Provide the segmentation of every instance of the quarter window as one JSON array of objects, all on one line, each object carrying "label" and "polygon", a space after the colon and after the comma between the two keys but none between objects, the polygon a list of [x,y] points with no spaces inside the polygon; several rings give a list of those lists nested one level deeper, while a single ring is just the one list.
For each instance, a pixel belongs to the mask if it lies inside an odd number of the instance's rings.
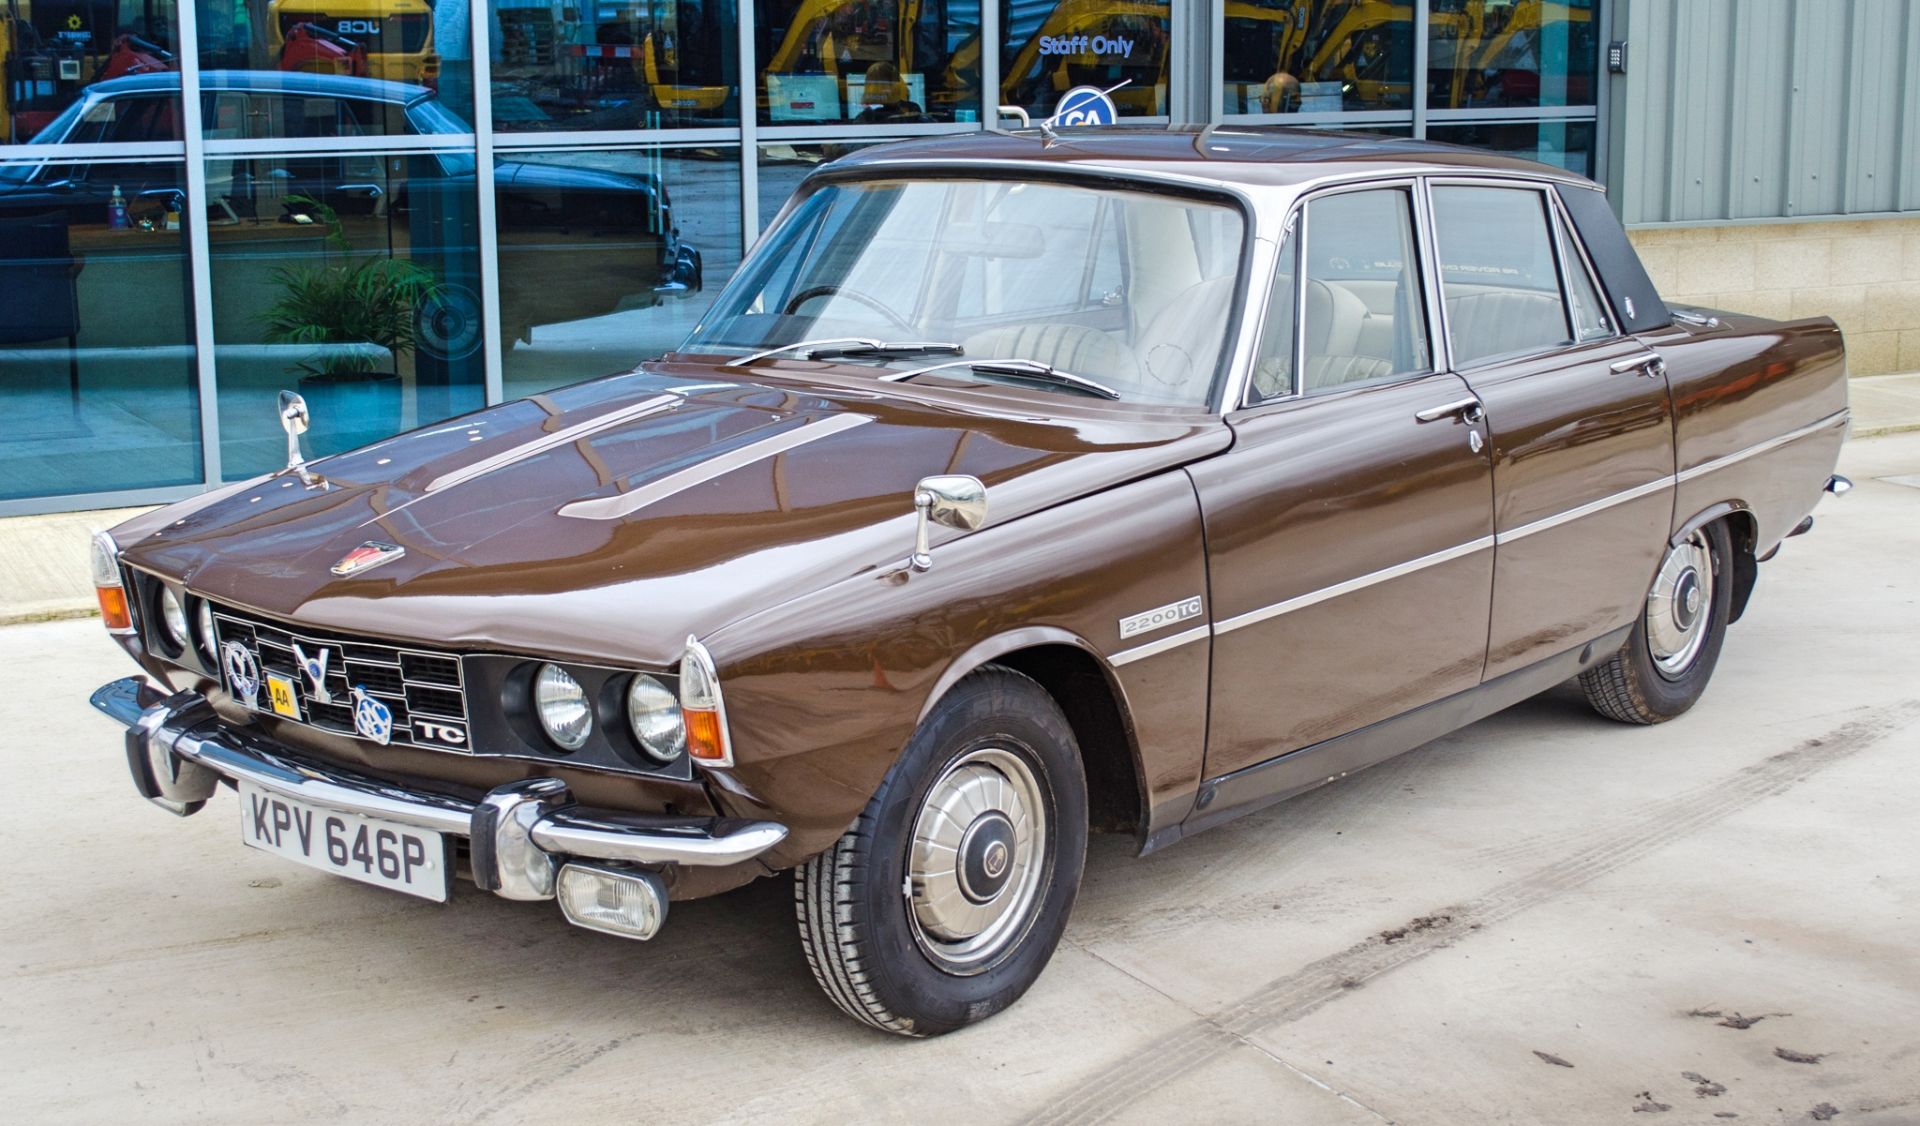
[{"label": "quarter window", "polygon": [[1305,286],[1303,392],[1310,393],[1429,368],[1431,362],[1414,246],[1411,195],[1406,189],[1394,188],[1340,193],[1311,200],[1305,212],[1304,267]]},{"label": "quarter window", "polygon": [[1462,367],[1497,357],[1538,351],[1572,343],[1567,306],[1561,290],[1544,194],[1534,189],[1450,185],[1432,189],[1437,249],[1454,364]]},{"label": "quarter window", "polygon": [[1613,335],[1612,323],[1595,285],[1575,246],[1567,223],[1556,224],[1556,236],[1565,275],[1576,339],[1581,342],[1602,339]]},{"label": "quarter window", "polygon": [[1265,401],[1291,393],[1293,364],[1295,353],[1297,302],[1297,235],[1289,233],[1283,244],[1278,257],[1275,277],[1264,316],[1252,380],[1255,401]]}]

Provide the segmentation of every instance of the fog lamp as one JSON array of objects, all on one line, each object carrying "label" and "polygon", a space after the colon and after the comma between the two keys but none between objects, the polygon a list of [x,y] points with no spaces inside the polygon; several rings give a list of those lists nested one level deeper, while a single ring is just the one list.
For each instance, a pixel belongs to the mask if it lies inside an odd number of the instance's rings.
[{"label": "fog lamp", "polygon": [[669,900],[663,880],[653,872],[596,867],[575,862],[564,865],[559,872],[556,894],[565,918],[571,923],[589,930],[642,940],[649,939],[658,933],[665,920]]},{"label": "fog lamp", "polygon": [[121,582],[117,545],[107,532],[99,532],[93,536],[90,560],[91,577],[105,627],[109,632],[123,634],[134,632],[126,592]]},{"label": "fog lamp", "polygon": [[543,728],[554,743],[566,750],[577,750],[584,746],[592,730],[592,715],[584,692],[580,685],[568,672],[553,664],[543,664],[536,673],[533,693],[536,713]]}]

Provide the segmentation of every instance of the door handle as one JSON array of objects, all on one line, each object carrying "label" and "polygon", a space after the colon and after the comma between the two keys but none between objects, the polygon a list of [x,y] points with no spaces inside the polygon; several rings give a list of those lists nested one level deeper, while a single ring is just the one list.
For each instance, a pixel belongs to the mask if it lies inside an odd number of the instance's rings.
[{"label": "door handle", "polygon": [[1483,403],[1476,397],[1470,397],[1416,412],[1416,420],[1423,423],[1438,421],[1451,417],[1457,417],[1470,424],[1477,423],[1483,416]]},{"label": "door handle", "polygon": [[1616,361],[1610,364],[1610,370],[1618,374],[1634,372],[1650,377],[1657,378],[1664,376],[1666,368],[1664,361],[1657,353],[1650,352]]}]

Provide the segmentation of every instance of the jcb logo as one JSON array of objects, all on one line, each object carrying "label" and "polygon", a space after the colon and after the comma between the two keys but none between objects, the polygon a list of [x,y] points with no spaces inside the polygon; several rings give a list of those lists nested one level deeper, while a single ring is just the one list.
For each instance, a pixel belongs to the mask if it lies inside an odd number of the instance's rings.
[{"label": "jcb logo", "polygon": [[338,21],[336,30],[342,35],[378,35],[380,30],[379,21],[362,19],[347,19]]},{"label": "jcb logo", "polygon": [[416,718],[413,724],[414,741],[427,744],[459,749],[466,748],[467,738],[465,730],[458,725]]}]

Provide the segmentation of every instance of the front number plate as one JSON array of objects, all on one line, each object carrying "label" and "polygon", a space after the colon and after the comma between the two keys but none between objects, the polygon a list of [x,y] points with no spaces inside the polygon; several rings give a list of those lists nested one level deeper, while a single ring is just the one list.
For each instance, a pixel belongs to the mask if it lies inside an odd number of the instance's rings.
[{"label": "front number plate", "polygon": [[436,832],[384,820],[329,810],[239,782],[244,844],[330,873],[440,902],[448,900],[450,879],[444,837]]}]

